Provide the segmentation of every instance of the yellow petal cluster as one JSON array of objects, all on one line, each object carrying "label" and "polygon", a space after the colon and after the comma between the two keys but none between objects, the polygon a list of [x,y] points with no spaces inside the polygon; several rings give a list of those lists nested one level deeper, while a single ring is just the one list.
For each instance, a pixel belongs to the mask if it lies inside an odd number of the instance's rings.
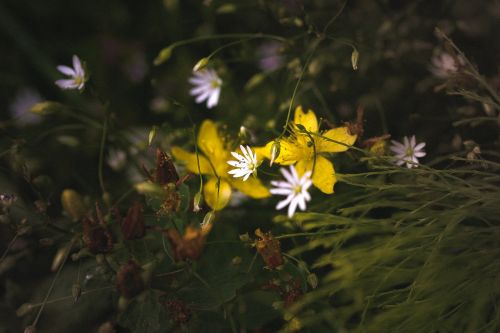
[{"label": "yellow petal cluster", "polygon": [[205,120],[202,124],[199,131],[197,139],[197,144],[201,153],[197,155],[182,148],[177,146],[172,148],[172,154],[179,162],[184,163],[187,169],[191,172],[208,176],[208,181],[204,184],[203,191],[205,201],[213,210],[222,210],[229,202],[233,188],[253,198],[264,198],[270,195],[269,191],[257,178],[251,177],[245,182],[239,179],[235,179],[228,174],[230,167],[227,163],[232,157],[223,139],[220,135],[216,124],[210,120]]},{"label": "yellow petal cluster", "polygon": [[[312,178],[313,184],[320,190],[325,193],[329,194],[333,193],[334,185],[336,182],[335,170],[333,164],[321,153],[336,153],[346,151],[357,140],[357,135],[350,133],[347,127],[339,127],[322,132],[320,132],[317,118],[314,112],[310,109],[305,113],[300,105],[295,110],[290,136],[283,138],[279,140],[280,147],[278,156],[274,159],[274,163],[285,165],[294,165],[300,176],[307,171],[313,171]],[[274,140],[261,147],[255,148],[259,159],[264,158],[271,159],[271,150],[274,143]]]}]

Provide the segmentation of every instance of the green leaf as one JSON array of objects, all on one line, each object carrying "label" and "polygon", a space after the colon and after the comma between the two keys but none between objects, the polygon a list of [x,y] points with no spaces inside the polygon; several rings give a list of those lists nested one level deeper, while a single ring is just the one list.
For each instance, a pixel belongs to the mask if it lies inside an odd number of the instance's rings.
[{"label": "green leaf", "polygon": [[166,320],[166,314],[164,309],[160,302],[158,293],[150,290],[133,300],[125,310],[118,318],[118,324],[127,328],[133,333],[149,333],[164,332],[168,324]]}]

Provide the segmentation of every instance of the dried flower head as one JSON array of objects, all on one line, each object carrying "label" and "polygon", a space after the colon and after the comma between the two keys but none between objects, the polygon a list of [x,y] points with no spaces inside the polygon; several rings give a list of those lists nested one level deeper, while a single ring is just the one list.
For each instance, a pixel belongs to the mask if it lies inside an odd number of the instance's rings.
[{"label": "dried flower head", "polygon": [[97,222],[92,216],[83,218],[83,240],[86,246],[92,254],[96,254],[103,253],[107,253],[112,250],[113,244],[113,239],[112,235],[109,230],[106,226],[103,219],[102,214],[98,205],[96,203],[96,208]]},{"label": "dried flower head", "polygon": [[142,213],[143,208],[141,204],[136,201],[129,209],[126,216],[121,222],[121,227],[122,233],[125,239],[129,240],[138,239],[143,237],[145,233],[145,226],[144,217]]},{"label": "dried flower head", "polygon": [[174,183],[168,183],[163,186],[164,194],[162,203],[157,213],[159,215],[168,215],[174,212],[178,212],[180,208],[181,202],[181,197],[179,193],[177,188]]},{"label": "dried flower head", "polygon": [[161,185],[164,185],[168,183],[175,183],[179,180],[179,176],[174,165],[171,157],[167,154],[158,148],[156,151],[156,166],[154,178],[155,182]]},{"label": "dried flower head", "polygon": [[121,266],[117,273],[116,278],[116,284],[117,288],[121,295],[129,299],[134,297],[143,291],[145,287],[144,283],[141,276],[141,269],[137,263],[133,260],[129,260],[127,264]]},{"label": "dried flower head", "polygon": [[176,299],[172,300],[168,300],[164,302],[164,306],[165,306],[169,316],[176,324],[184,324],[188,322],[192,314],[190,309],[183,301]]},{"label": "dried flower head", "polygon": [[259,229],[255,230],[255,235],[261,238],[255,242],[255,246],[258,252],[262,257],[264,261],[269,268],[273,269],[283,264],[283,258],[281,253],[280,242],[272,236],[271,232],[266,233],[262,232],[259,227]]},{"label": "dried flower head", "polygon": [[207,224],[199,228],[194,227],[190,225],[186,227],[185,233],[182,237],[177,230],[172,228],[167,230],[165,232],[170,242],[174,255],[175,261],[182,261],[186,259],[197,260],[201,255],[205,244],[206,238],[212,227],[212,224]]}]

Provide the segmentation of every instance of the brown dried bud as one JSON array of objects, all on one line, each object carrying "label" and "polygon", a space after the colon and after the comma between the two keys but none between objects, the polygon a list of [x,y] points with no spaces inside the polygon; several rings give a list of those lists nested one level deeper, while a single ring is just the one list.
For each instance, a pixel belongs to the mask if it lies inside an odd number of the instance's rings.
[{"label": "brown dried bud", "polygon": [[185,233],[182,237],[176,229],[168,229],[166,233],[174,253],[174,257],[176,261],[182,261],[186,259],[197,260],[201,255],[205,244],[206,238],[212,227],[212,224],[207,224],[200,228],[196,228],[192,226],[187,226]]},{"label": "brown dried bud", "polygon": [[145,226],[144,217],[142,213],[142,205],[136,201],[129,209],[125,218],[121,222],[121,227],[122,233],[125,239],[128,240],[138,239],[143,237],[145,233]]},{"label": "brown dried bud", "polygon": [[348,128],[350,134],[353,135],[357,135],[358,139],[359,140],[362,136],[364,132],[364,119],[363,121],[364,115],[364,109],[362,106],[358,106],[357,111],[356,110],[357,115],[356,122],[352,123],[352,122],[345,123]]},{"label": "brown dried bud", "polygon": [[116,282],[117,288],[121,295],[129,299],[134,297],[140,293],[145,289],[144,283],[141,277],[141,269],[135,261],[129,260],[127,264],[123,266],[121,266],[116,276]]},{"label": "brown dried bud", "polygon": [[256,241],[255,244],[257,251],[262,257],[264,261],[269,268],[273,269],[283,264],[283,259],[281,253],[280,244],[279,240],[273,238],[271,233],[264,233],[259,229],[255,230],[255,235],[262,239]]},{"label": "brown dried bud", "polygon": [[288,283],[285,290],[282,294],[282,296],[284,303],[285,308],[290,306],[296,302],[303,294],[300,285],[300,280],[295,278],[292,282]]},{"label": "brown dried bud", "polygon": [[154,181],[160,185],[164,185],[168,183],[175,183],[179,180],[179,176],[173,163],[171,157],[164,152],[157,148],[156,153],[156,168],[154,177]]},{"label": "brown dried bud", "polygon": [[97,224],[93,219],[86,217],[83,221],[83,240],[86,246],[92,254],[107,253],[112,249],[113,245],[113,238],[107,227],[101,224]]},{"label": "brown dried bud", "polygon": [[164,302],[164,306],[165,306],[169,316],[175,323],[180,324],[184,324],[188,322],[191,317],[191,311],[188,307],[183,301],[179,300],[169,300]]}]

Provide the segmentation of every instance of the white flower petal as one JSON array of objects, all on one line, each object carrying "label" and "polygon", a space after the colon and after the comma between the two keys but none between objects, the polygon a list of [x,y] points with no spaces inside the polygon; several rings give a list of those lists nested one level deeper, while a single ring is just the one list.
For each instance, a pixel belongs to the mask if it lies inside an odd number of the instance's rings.
[{"label": "white flower petal", "polygon": [[75,71],[71,68],[67,66],[63,65],[59,65],[58,67],[57,65],[57,70],[63,74],[64,74],[68,76],[74,77],[76,75]]},{"label": "white flower petal", "polygon": [[207,102],[207,107],[210,108],[211,108],[217,105],[219,100],[220,92],[220,88],[218,88],[213,91],[212,91],[210,96]]},{"label": "white flower petal", "polygon": [[290,204],[291,201],[293,200],[294,196],[293,194],[290,194],[287,198],[281,201],[277,204],[276,209],[279,210],[285,207]]},{"label": "white flower petal", "polygon": [[[295,184],[296,182],[292,175],[289,171],[284,168],[280,168],[280,171],[288,182],[291,184]],[[291,169],[293,166],[290,167],[290,168]]]},{"label": "white flower petal", "polygon": [[427,143],[423,142],[415,146],[414,150],[417,151],[422,149],[427,145],[425,144]]},{"label": "white flower petal", "polygon": [[291,218],[292,218],[296,210],[296,208],[298,203],[298,199],[296,196],[291,202],[288,208],[288,217]]},{"label": "white flower petal", "polygon": [[281,188],[272,188],[274,189],[270,189],[270,193],[274,195],[287,195],[292,194],[295,192],[291,189]]},{"label": "white flower petal", "polygon": [[57,85],[62,89],[73,89],[77,88],[77,86],[79,85],[75,84],[74,80],[70,79],[60,79],[62,80],[58,80],[54,83]]},{"label": "white flower petal", "polygon": [[209,99],[209,96],[210,92],[206,91],[204,91],[204,92],[197,96],[195,100],[196,103],[200,103],[204,102],[208,97]]},{"label": "white flower petal", "polygon": [[292,188],[295,187],[291,184],[287,182],[283,181],[271,181],[271,185],[282,188]]},{"label": "white flower petal", "polygon": [[426,156],[426,153],[421,151],[417,151],[419,152],[414,152],[414,156],[420,158]]}]

